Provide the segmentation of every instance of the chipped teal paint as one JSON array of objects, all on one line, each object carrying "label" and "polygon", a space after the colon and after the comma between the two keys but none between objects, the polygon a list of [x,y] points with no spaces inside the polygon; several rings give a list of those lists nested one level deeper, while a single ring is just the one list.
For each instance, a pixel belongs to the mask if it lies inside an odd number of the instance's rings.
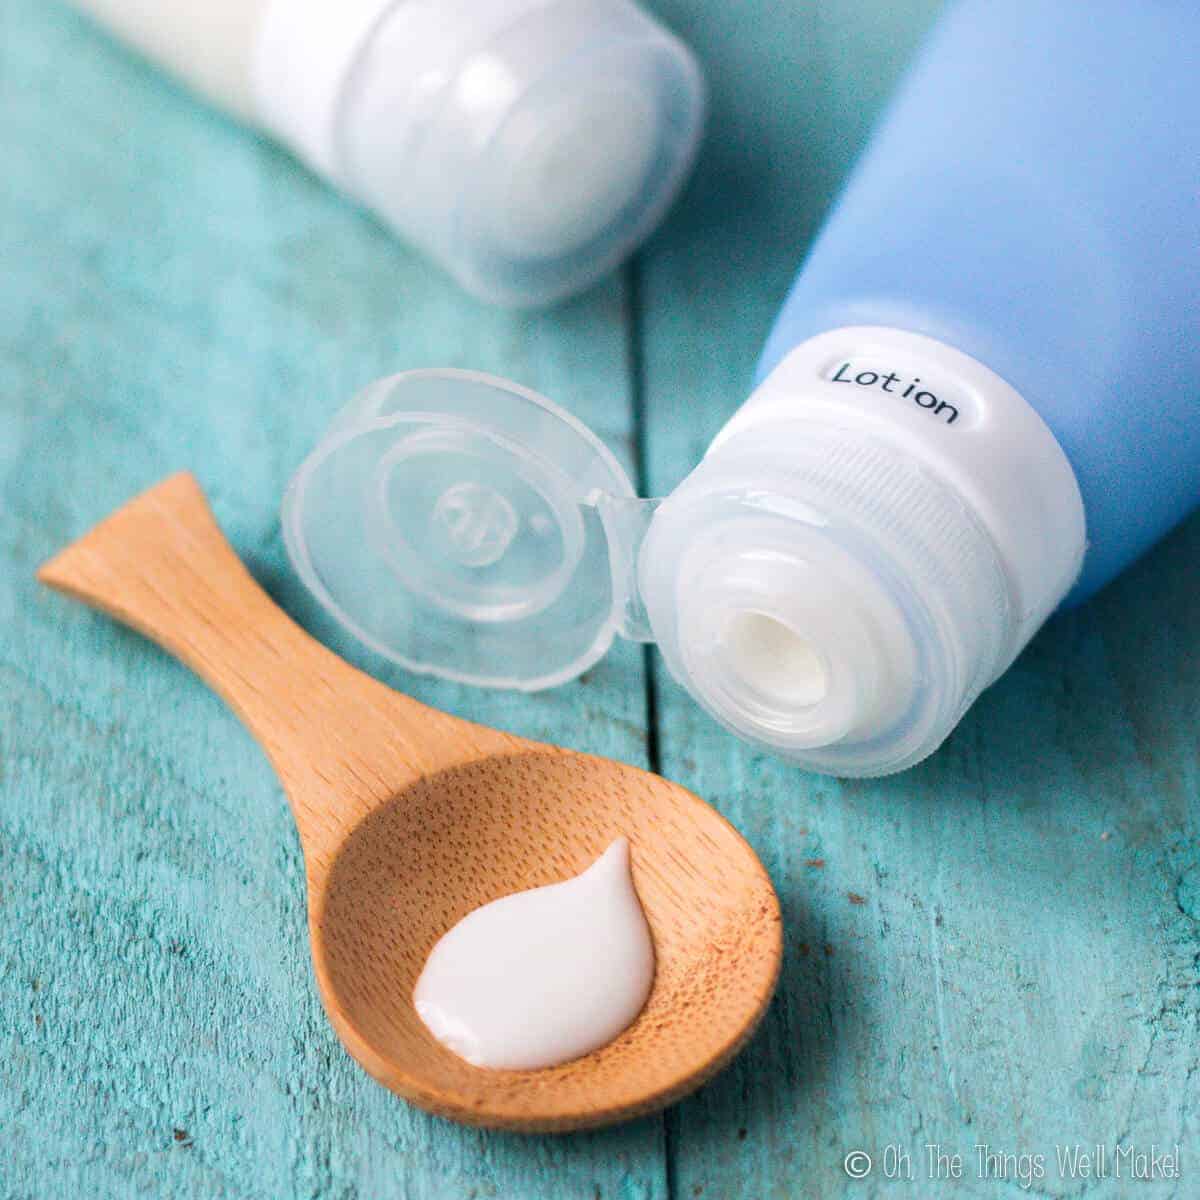
[{"label": "chipped teal paint", "polygon": [[[55,5],[0,0],[0,833],[0,1198],[163,1196],[439,1200],[695,1200],[1023,1194],[1016,1185],[975,1180],[969,1155],[975,1143],[1036,1152],[1059,1140],[1184,1143],[1180,1184],[1037,1183],[1041,1194],[1185,1198],[1200,1188],[1200,853],[1200,588],[1200,523],[1193,521],[1091,606],[1054,622],[934,759],[899,779],[842,784],[793,771],[737,745],[655,671],[657,734],[663,769],[721,805],[763,854],[782,895],[789,930],[782,990],[761,1034],[730,1072],[665,1116],[595,1135],[532,1140],[463,1130],[414,1112],[363,1078],[328,1033],[308,974],[299,851],[279,794],[257,749],[202,686],[139,639],[34,587],[35,563],[138,488],[182,464],[196,468],[239,549],[282,602],[329,637],[287,573],[274,509],[285,478],[338,404],[366,379],[402,367],[449,364],[500,371],[572,404],[630,462],[640,396],[643,459],[658,490],[679,479],[744,392],[761,339],[815,222],[933,4],[822,4],[742,6],[669,0],[657,5],[711,64],[715,130],[687,199],[632,273],[551,314],[522,318],[484,310],[275,152],[194,106]],[[463,715],[642,763],[647,754],[643,657],[627,646],[574,686],[530,697],[474,692],[382,671],[390,681]],[[914,1156],[927,1141],[967,1153],[967,1178],[957,1185],[849,1183],[840,1166],[847,1150],[902,1143]]]}]

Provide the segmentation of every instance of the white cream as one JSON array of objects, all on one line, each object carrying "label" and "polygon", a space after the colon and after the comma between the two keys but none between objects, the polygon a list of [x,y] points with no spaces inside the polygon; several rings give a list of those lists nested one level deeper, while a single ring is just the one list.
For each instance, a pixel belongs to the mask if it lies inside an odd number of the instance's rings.
[{"label": "white cream", "polygon": [[643,1007],[653,984],[655,964],[652,938],[631,878],[629,842],[622,836],[585,872],[569,881],[503,897],[467,915],[436,943],[416,984],[413,999],[417,1013],[439,1042],[474,1065],[488,1068],[539,1069],[563,1063],[607,1044],[632,1023]]}]

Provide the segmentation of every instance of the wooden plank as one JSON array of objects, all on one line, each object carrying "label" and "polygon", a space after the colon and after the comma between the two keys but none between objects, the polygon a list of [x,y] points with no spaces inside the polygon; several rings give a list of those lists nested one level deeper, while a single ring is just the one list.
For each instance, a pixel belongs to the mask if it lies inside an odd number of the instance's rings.
[{"label": "wooden plank", "polygon": [[[718,728],[660,671],[657,707],[661,768],[719,804],[760,850],[783,899],[788,941],[780,995],[758,1039],[729,1072],[667,1116],[672,1194],[683,1199],[891,1195],[880,1175],[889,1144],[909,1153],[915,1194],[1018,1195],[1020,1181],[980,1178],[977,1143],[1007,1153],[1048,1154],[1041,1194],[1183,1196],[1195,1183],[1061,1180],[1054,1143],[1184,1144],[1185,1160],[1200,1124],[1199,887],[1200,599],[1195,585],[1200,519],[1195,519],[1087,609],[1056,619],[933,759],[912,772],[881,781],[839,782],[800,772],[749,749]],[[648,471],[658,493],[673,486],[748,391],[755,357],[819,215],[918,33],[938,5],[856,4],[718,6],[668,0],[659,6],[707,60],[715,87],[713,133],[683,213],[643,261],[639,287]],[[963,1181],[929,1182],[927,1143],[963,1155]],[[863,1184],[847,1179],[842,1159],[855,1148],[873,1155],[876,1172]]]},{"label": "wooden plank", "polygon": [[[580,302],[534,318],[486,310],[276,151],[201,109],[56,5],[9,0],[0,9],[0,264],[0,831],[0,1196],[46,1196],[485,1197],[653,1198],[666,1196],[660,1119],[574,1139],[520,1139],[464,1130],[416,1112],[369,1081],[342,1052],[322,1017],[307,961],[300,853],[282,798],[258,749],[199,682],[133,634],[35,587],[34,566],[137,490],[181,466],[196,470],[233,542],[287,607],[304,608],[281,547],[277,508],[285,481],[339,405],[375,376],[410,367],[453,364],[500,372],[572,404],[630,462],[632,448],[625,289],[613,279]],[[381,669],[388,681],[467,717],[641,763],[646,757],[641,653],[625,647],[572,687],[531,697],[450,687]]]},{"label": "wooden plank", "polygon": [[[667,1118],[667,1157],[658,1121],[582,1138],[531,1141],[462,1131],[413,1113],[361,1077],[327,1032],[309,980],[297,844],[265,763],[211,696],[138,639],[35,590],[35,563],[140,486],[181,465],[198,469],[236,543],[287,606],[310,617],[282,556],[274,510],[283,482],[338,404],[372,376],[403,367],[446,363],[502,371],[569,403],[631,460],[625,290],[612,281],[581,302],[531,320],[487,312],[277,154],[194,107],[56,8],[9,0],[0,9],[0,263],[0,706],[0,1195],[479,1196],[868,1196],[840,1167],[848,1149],[903,1145],[919,1173],[927,1141],[966,1154],[967,1195],[1000,1195],[1013,1186],[974,1180],[974,1144],[1033,1153],[1058,1140],[1186,1143],[1197,1134],[1198,775],[1196,743],[1200,624],[1194,580],[1200,529],[1194,521],[1086,611],[1058,619],[930,764],[892,781],[843,785],[788,769],[735,743],[666,680],[659,693],[663,769],[722,805],[763,854],[784,899],[790,946],[780,999],[760,1037],[736,1068]],[[656,491],[674,485],[746,392],[754,356],[808,237],[933,4],[733,7],[668,0],[656,6],[701,52],[714,85],[714,126],[697,179],[640,273],[648,465]],[[641,656],[626,646],[575,687],[530,697],[472,692],[379,670],[391,682],[463,715],[640,762],[645,758]],[[1071,1193],[1052,1166],[1040,1192]]]}]

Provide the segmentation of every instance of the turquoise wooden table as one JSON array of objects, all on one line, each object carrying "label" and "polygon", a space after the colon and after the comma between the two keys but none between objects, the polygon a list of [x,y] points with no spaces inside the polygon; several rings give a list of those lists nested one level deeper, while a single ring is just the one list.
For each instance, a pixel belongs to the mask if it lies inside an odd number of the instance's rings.
[{"label": "turquoise wooden table", "polygon": [[[896,779],[844,783],[803,773],[753,752],[713,725],[640,649],[625,645],[574,685],[531,696],[485,693],[409,677],[365,657],[321,625],[287,567],[276,510],[284,483],[336,408],[371,378],[400,369],[443,364],[504,373],[575,408],[655,493],[674,485],[746,392],[756,352],[804,245],[936,3],[663,1],[659,9],[707,61],[714,91],[712,128],[695,182],[645,254],[581,300],[534,317],[486,310],[274,149],[201,108],[54,3],[0,0],[0,1197],[184,1197],[645,1200],[913,1195],[1200,1196],[1200,521],[1193,520],[1087,608],[1056,619],[932,760]],[[266,760],[204,686],[141,639],[34,586],[36,564],[137,490],[181,466],[197,472],[235,544],[285,607],[394,685],[459,714],[660,769],[714,801],[754,843],[785,906],[786,960],[779,994],[762,1031],[730,1071],[667,1114],[594,1135],[532,1139],[461,1129],[413,1110],[372,1083],[343,1053],[322,1017],[306,954],[300,850]],[[1075,1143],[1181,1150],[1180,1180],[1063,1178],[1053,1148]],[[872,1156],[872,1174],[854,1181],[843,1164],[854,1149]],[[1046,1155],[1039,1179],[1018,1156]]]}]

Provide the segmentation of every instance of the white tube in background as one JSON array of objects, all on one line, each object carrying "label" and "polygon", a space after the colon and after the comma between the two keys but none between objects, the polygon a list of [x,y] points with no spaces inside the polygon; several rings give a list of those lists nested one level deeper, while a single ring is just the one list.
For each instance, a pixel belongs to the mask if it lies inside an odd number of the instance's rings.
[{"label": "white tube in background", "polygon": [[681,42],[629,0],[196,0],[165,5],[146,0],[74,0],[79,7],[221,108],[270,132],[321,175],[377,213],[395,232],[442,264],[466,289],[484,300],[519,306],[548,303],[585,288],[625,258],[656,226],[685,179],[698,145],[704,110],[704,85],[694,58]]}]

